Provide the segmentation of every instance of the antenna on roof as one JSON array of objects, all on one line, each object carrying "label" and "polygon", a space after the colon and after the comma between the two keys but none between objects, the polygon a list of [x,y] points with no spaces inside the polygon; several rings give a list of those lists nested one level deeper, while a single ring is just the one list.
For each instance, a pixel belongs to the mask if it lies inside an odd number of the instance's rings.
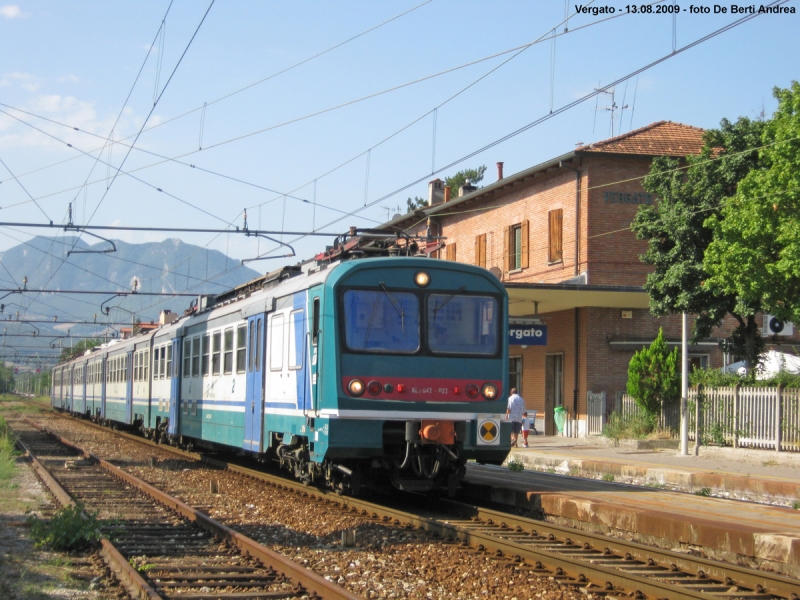
[{"label": "antenna on roof", "polygon": [[[628,108],[628,105],[618,106],[615,101],[615,87],[609,91],[604,89],[595,88],[595,90],[601,93],[607,94],[611,96],[611,105],[596,108],[596,110],[605,110],[611,113],[610,125],[611,129],[611,137],[614,137],[614,125],[616,113],[619,110],[624,111],[624,109]],[[618,132],[618,134],[621,130],[621,121]],[[621,120],[621,114],[620,116],[620,122]]]}]

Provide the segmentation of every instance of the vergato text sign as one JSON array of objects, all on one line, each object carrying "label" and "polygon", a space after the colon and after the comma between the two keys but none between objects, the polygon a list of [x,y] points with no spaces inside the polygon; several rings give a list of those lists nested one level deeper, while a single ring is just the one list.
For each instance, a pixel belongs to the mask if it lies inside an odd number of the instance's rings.
[{"label": "vergato text sign", "polygon": [[547,346],[547,326],[542,324],[509,324],[509,345],[520,345],[543,346]]},{"label": "vergato text sign", "polygon": [[604,199],[605,203],[643,204],[652,205],[653,203],[653,195],[648,193],[637,193],[615,192],[604,192]]}]

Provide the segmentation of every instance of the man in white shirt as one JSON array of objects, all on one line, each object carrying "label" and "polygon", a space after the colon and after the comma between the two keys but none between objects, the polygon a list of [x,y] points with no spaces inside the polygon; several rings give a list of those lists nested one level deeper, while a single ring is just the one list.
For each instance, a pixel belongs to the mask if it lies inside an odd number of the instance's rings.
[{"label": "man in white shirt", "polygon": [[506,418],[510,419],[512,423],[511,445],[516,447],[519,434],[521,430],[523,415],[525,411],[525,404],[523,399],[517,392],[517,388],[511,388],[508,400],[508,405],[506,414]]}]

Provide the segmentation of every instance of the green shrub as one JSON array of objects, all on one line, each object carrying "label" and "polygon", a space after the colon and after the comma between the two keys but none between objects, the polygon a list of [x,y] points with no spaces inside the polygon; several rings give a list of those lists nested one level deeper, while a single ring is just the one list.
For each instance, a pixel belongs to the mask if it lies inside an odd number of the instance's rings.
[{"label": "green shrub", "polygon": [[83,513],[83,505],[78,504],[65,507],[57,511],[49,521],[38,518],[34,515],[27,519],[31,529],[31,535],[36,547],[46,546],[54,550],[71,550],[85,547],[100,537],[97,513]]},{"label": "green shrub", "polygon": [[695,491],[694,494],[700,496],[709,497],[713,494],[711,488],[705,487],[704,487],[699,490]]},{"label": "green shrub", "polygon": [[608,482],[612,482],[616,479],[613,473],[604,473],[602,476],[602,480]]},{"label": "green shrub", "polygon": [[520,472],[525,470],[525,464],[520,460],[515,458],[515,459],[509,461],[507,466],[510,471],[516,472]]},{"label": "green shrub", "polygon": [[13,476],[16,470],[16,464],[15,457],[16,453],[14,440],[8,428],[4,418],[0,415],[0,481],[8,480]]},{"label": "green shrub", "polygon": [[652,415],[648,415],[642,413],[625,416],[615,412],[612,412],[607,423],[604,427],[602,435],[616,441],[620,439],[644,439],[655,427],[656,422]]},{"label": "green shrub", "polygon": [[658,335],[649,348],[645,348],[635,353],[629,364],[628,372],[627,391],[633,398],[648,418],[647,423],[649,427],[648,433],[654,429],[663,407],[670,405],[678,401],[680,397],[680,377],[678,369],[679,361],[677,347],[669,353],[661,328]]}]

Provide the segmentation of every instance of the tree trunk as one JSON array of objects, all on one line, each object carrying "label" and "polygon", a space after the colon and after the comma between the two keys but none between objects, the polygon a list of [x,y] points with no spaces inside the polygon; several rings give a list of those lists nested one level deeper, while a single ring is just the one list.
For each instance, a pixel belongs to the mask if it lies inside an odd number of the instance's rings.
[{"label": "tree trunk", "polygon": [[747,316],[747,324],[745,332],[745,358],[748,378],[753,375],[753,370],[758,361],[758,346],[756,343],[756,336],[760,336],[761,332],[757,326],[755,314]]}]

